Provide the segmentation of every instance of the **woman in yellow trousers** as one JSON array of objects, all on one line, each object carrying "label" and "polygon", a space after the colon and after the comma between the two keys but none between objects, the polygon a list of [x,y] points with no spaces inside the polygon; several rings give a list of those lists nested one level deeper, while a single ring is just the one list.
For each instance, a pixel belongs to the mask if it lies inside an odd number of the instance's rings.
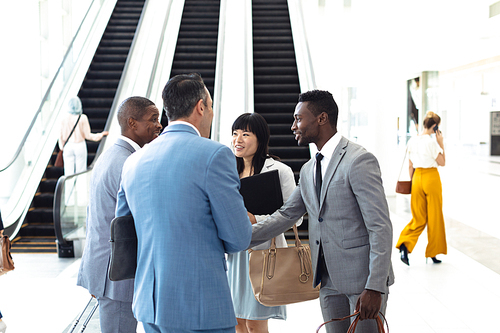
[{"label": "woman in yellow trousers", "polygon": [[[442,209],[442,186],[437,166],[445,166],[445,157],[442,132],[438,129],[441,119],[434,112],[428,111],[424,120],[424,130],[421,135],[411,138],[408,143],[408,151],[410,162],[410,176],[412,176],[411,203],[412,220],[402,231],[396,246],[400,251],[402,261],[409,266],[408,253],[412,252],[420,235],[427,225],[428,243],[425,254],[426,258],[431,258],[434,263],[442,263],[435,257],[439,254],[447,254],[447,249],[444,220]],[[435,139],[430,136],[435,133]]]}]

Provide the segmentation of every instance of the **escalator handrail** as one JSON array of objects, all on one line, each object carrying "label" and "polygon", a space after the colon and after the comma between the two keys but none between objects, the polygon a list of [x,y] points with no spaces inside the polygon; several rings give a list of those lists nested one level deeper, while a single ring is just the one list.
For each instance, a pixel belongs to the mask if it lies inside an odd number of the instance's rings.
[{"label": "escalator handrail", "polygon": [[222,91],[223,61],[225,42],[225,34],[226,12],[226,8],[227,0],[221,0],[220,5],[218,32],[217,46],[216,63],[215,74],[213,103],[214,107],[213,112],[212,132],[211,136],[212,140],[220,142],[220,126]]},{"label": "escalator handrail", "polygon": [[[92,2],[89,6],[87,11],[80,24],[77,30],[73,39],[69,45],[67,50],[60,65],[47,89],[38,109],[33,118],[30,124],[13,157],[6,165],[6,166],[0,169],[0,173],[6,170],[15,162],[15,160],[19,157],[20,153],[26,142],[35,124],[38,117],[41,113],[43,107],[49,96],[53,86],[66,62],[66,60],[70,55],[73,49],[73,45],[93,5],[96,0],[92,0]],[[98,15],[95,16],[98,17]]]},{"label": "escalator handrail", "polygon": [[252,5],[252,0],[245,0],[244,26],[245,50],[245,86],[245,113],[254,113],[254,81],[253,74],[254,70],[253,65],[253,38]]},{"label": "escalator handrail", "polygon": [[[317,88],[311,54],[308,39],[306,33],[306,28],[303,10],[302,9],[302,0],[287,0],[290,16],[290,22],[293,28],[294,24],[294,20],[298,24],[300,29],[292,29],[292,33],[294,42],[294,46],[297,45],[305,50],[304,58],[305,66],[306,66],[305,71],[306,77],[300,80],[300,83],[301,89],[306,88],[305,90],[311,90]],[[299,80],[300,78],[299,59],[296,59],[299,72]],[[295,16],[295,20],[291,18]],[[296,53],[296,58],[297,56],[297,50]]]},{"label": "escalator handrail", "polygon": [[[59,243],[64,245],[69,244],[62,234],[61,219],[61,210],[60,210],[64,185],[67,180],[86,174],[92,171],[98,158],[103,151],[107,137],[103,137],[96,152],[94,159],[86,171],[68,176],[62,176],[58,179],[54,193],[53,208],[53,215],[54,229],[56,234],[56,238]],[[114,118],[119,105],[118,96],[120,96],[120,92],[123,88],[123,73],[126,73],[128,69],[130,61],[130,55],[133,54],[135,48],[138,32],[140,30],[146,10],[145,10],[149,3],[149,0],[146,0],[136,30],[136,32],[133,38],[122,73],[110,110],[106,123],[104,127],[104,131],[108,131]]]},{"label": "escalator handrail", "polygon": [[[66,181],[86,173],[92,170],[90,167],[85,171],[67,176],[62,176],[58,179],[54,193],[53,216],[54,224],[54,228],[56,236],[58,243],[65,244],[69,243],[64,239],[62,232],[61,221],[60,222],[61,210],[60,212],[62,193],[64,188],[64,184]],[[56,203],[57,200],[57,205]],[[57,224],[56,222],[57,219]]]}]

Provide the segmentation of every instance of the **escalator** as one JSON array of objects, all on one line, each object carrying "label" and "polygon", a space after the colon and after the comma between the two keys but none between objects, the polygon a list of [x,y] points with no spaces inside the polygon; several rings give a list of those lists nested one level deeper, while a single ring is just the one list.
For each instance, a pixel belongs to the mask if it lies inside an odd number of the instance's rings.
[{"label": "escalator", "polygon": [[[104,129],[108,116],[139,20],[146,0],[118,0],[103,36],[78,94],[82,102],[83,112],[88,116],[92,132],[100,132]],[[42,179],[20,231],[12,243],[12,252],[51,253],[57,253],[53,220],[53,211],[54,191],[58,179],[63,173],[63,169],[52,166],[59,148],[56,147]],[[93,162],[99,143],[95,142],[87,142],[88,154],[88,166]]]},{"label": "escalator", "polygon": [[[199,73],[202,77],[213,99],[216,67],[218,33],[220,4],[220,0],[186,0],[184,6],[171,72],[170,77],[180,74],[195,73]],[[162,115],[162,126],[166,127],[166,115]]]},{"label": "escalator", "polygon": [[[293,121],[293,115],[300,91],[299,80],[288,8],[287,0],[252,0],[253,40],[254,88],[254,101],[255,111],[265,118],[269,126],[271,135],[270,140],[270,153],[280,158],[282,162],[291,167],[297,182],[301,166],[310,159],[309,147],[299,147],[290,129]],[[307,218],[298,229],[303,236],[308,231]]]}]

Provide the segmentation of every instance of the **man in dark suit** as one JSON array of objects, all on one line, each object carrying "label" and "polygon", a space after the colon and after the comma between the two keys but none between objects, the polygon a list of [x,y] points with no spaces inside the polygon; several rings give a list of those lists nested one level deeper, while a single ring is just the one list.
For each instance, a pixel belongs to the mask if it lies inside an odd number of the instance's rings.
[{"label": "man in dark suit", "polygon": [[[299,184],[282,208],[273,214],[268,219],[253,226],[251,247],[275,236],[292,227],[295,221],[307,212],[309,217],[309,238],[314,274],[314,287],[321,282],[320,300],[324,321],[349,315],[359,308],[361,321],[357,327],[356,332],[377,332],[375,320],[379,312],[385,313],[389,285],[394,282],[391,260],[392,238],[392,226],[382,183],[379,165],[375,157],[360,146],[341,136],[337,131],[338,108],[330,92],[314,90],[301,94],[295,110],[292,129],[300,146],[305,146],[314,142],[319,153],[301,168]],[[349,325],[348,321],[327,324],[327,332],[346,332]]]},{"label": "man in dark suit", "polygon": [[96,297],[99,303],[100,326],[103,333],[136,332],[137,322],[132,313],[132,304],[134,280],[110,281],[108,275],[108,267],[111,253],[110,238],[110,224],[115,215],[115,211],[123,164],[129,156],[160,135],[159,111],[151,100],[141,97],[129,97],[118,107],[118,120],[121,130],[121,135],[114,144],[100,156],[94,167],[91,180],[87,220],[87,235],[86,244],[79,271],[77,284],[85,288]]}]

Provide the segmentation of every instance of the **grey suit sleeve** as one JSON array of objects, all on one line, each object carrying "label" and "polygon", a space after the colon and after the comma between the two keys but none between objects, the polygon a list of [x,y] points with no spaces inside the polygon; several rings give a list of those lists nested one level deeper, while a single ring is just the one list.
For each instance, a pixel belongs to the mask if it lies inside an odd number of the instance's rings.
[{"label": "grey suit sleeve", "polygon": [[284,232],[293,226],[297,220],[301,218],[306,212],[305,206],[300,191],[300,183],[292,193],[284,205],[279,210],[275,212],[266,219],[252,226],[252,240],[249,247],[253,247],[275,237]]},{"label": "grey suit sleeve", "polygon": [[365,288],[382,292],[386,289],[391,267],[391,256],[393,232],[392,225],[390,220],[388,207],[382,183],[379,164],[374,156],[370,153],[365,153],[356,158],[353,162],[349,172],[350,184],[357,201],[362,214],[365,225],[369,235],[370,249],[370,255],[369,274]]}]

